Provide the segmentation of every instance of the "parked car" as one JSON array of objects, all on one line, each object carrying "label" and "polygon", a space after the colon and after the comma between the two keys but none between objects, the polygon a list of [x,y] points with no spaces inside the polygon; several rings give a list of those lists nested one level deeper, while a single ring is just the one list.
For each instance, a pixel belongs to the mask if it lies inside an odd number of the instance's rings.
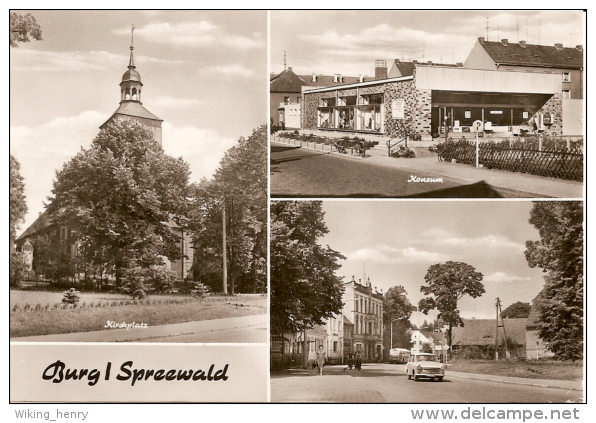
[{"label": "parked car", "polygon": [[437,361],[437,359],[434,354],[428,353],[421,353],[417,354],[412,354],[406,366],[406,372],[409,380],[413,379],[416,381],[420,378],[428,378],[432,381],[437,380],[441,382],[445,375],[445,365]]},{"label": "parked car", "polygon": [[401,348],[392,348],[389,353],[390,363],[396,363],[403,364],[407,363],[410,357],[410,350]]}]

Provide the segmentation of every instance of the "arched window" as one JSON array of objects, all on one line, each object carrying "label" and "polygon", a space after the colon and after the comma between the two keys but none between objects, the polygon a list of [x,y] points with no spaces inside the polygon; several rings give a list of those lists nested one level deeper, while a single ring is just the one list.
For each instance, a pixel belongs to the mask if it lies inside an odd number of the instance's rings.
[{"label": "arched window", "polygon": [[138,100],[137,95],[137,90],[138,89],[134,88],[132,90],[132,100]]}]

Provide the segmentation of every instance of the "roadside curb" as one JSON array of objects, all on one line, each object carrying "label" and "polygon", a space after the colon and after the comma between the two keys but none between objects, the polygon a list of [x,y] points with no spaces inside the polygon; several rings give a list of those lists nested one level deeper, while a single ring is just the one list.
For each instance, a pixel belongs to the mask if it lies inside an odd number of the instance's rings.
[{"label": "roadside curb", "polygon": [[583,388],[579,389],[574,387],[566,387],[554,385],[537,383],[526,382],[506,380],[502,379],[495,379],[488,377],[481,377],[458,375],[451,375],[447,374],[446,377],[453,377],[465,379],[477,380],[481,380],[515,385],[530,386],[535,387],[561,389],[569,391],[583,391]]}]

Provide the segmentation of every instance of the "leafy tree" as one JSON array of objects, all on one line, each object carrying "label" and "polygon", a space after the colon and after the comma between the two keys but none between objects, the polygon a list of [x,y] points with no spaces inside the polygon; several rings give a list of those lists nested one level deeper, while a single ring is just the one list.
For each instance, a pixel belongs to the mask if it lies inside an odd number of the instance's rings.
[{"label": "leafy tree", "polygon": [[[384,295],[383,302],[384,337],[385,343],[384,350],[388,352],[391,347],[396,348],[410,348],[410,339],[409,330],[411,324],[409,320],[413,311],[416,311],[416,307],[412,305],[407,297],[407,292],[403,286],[399,285],[390,288]],[[393,334],[393,339],[390,338]]]},{"label": "leafy tree", "polygon": [[435,309],[439,311],[438,317],[448,325],[447,335],[449,347],[451,346],[452,338],[452,327],[465,326],[457,308],[458,301],[466,295],[476,298],[482,295],[485,291],[484,286],[482,283],[483,275],[472,266],[462,262],[457,262],[449,261],[442,264],[435,264],[430,266],[425,277],[425,281],[428,286],[421,286],[420,290],[423,294],[428,296],[419,301],[419,310],[426,314],[431,310]]},{"label": "leafy tree", "polygon": [[42,40],[42,32],[40,27],[35,18],[29,13],[25,15],[20,15],[14,12],[10,14],[10,30],[9,41],[10,47],[18,47],[19,42],[30,42],[30,37],[36,40]]},{"label": "leafy tree", "polygon": [[24,222],[24,218],[27,212],[27,206],[25,200],[24,189],[25,187],[23,178],[20,173],[20,164],[14,156],[10,155],[10,170],[9,215],[10,231],[9,231],[11,251],[12,251],[12,245],[16,238],[16,232],[19,228],[20,224]]},{"label": "leafy tree", "polygon": [[512,304],[505,309],[501,314],[501,318],[527,318],[529,315],[531,306],[529,303],[525,303],[518,301]]},{"label": "leafy tree", "polygon": [[16,239],[16,232],[24,221],[27,210],[27,206],[25,201],[24,188],[24,179],[20,173],[20,163],[10,154],[10,169],[9,192],[9,255],[10,267],[9,284],[12,286],[19,286],[26,269],[21,253],[15,251],[14,243]]},{"label": "leafy tree", "polygon": [[250,137],[239,139],[238,144],[227,151],[213,179],[203,181],[193,186],[193,199],[191,224],[194,234],[195,257],[194,268],[195,278],[204,282],[214,291],[222,291],[222,264],[223,210],[225,206],[227,271],[229,278],[230,292],[262,292],[266,290],[267,223],[267,135],[265,125],[254,130]]},{"label": "leafy tree", "polygon": [[182,159],[175,159],[166,155],[154,140],[151,131],[134,120],[125,119],[111,123],[97,135],[89,149],[83,149],[58,172],[47,210],[56,225],[69,227],[71,231],[70,242],[79,244],[80,254],[87,263],[108,269],[115,269],[118,284],[124,269],[138,266],[145,269],[155,265],[163,265],[162,256],[174,261],[181,257],[179,236],[171,229],[172,224],[185,227],[187,223],[187,207],[189,167]]},{"label": "leafy tree", "polygon": [[[324,323],[325,319],[341,312],[343,288],[340,277],[334,275],[340,266],[338,262],[343,256],[330,248],[321,246],[317,239],[328,232],[324,219],[321,202],[313,201],[301,201],[299,202],[272,202],[271,207],[270,240],[270,277],[271,297],[270,316],[272,334],[281,334],[289,332],[303,331]],[[306,336],[304,336],[304,354],[307,354]]]},{"label": "leafy tree", "polygon": [[540,238],[538,241],[526,241],[525,255],[529,266],[543,268],[545,284],[536,301],[538,316],[538,334],[556,358],[575,360],[583,358],[583,246],[583,202],[536,202],[531,210],[529,222],[538,230]]}]

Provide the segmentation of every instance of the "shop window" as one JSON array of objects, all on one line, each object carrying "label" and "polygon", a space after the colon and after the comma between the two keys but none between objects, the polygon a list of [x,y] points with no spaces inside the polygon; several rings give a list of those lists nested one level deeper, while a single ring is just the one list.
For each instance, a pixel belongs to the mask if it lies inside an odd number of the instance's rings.
[{"label": "shop window", "polygon": [[563,72],[562,75],[562,81],[565,82],[571,82],[570,79],[570,73],[568,72]]}]

